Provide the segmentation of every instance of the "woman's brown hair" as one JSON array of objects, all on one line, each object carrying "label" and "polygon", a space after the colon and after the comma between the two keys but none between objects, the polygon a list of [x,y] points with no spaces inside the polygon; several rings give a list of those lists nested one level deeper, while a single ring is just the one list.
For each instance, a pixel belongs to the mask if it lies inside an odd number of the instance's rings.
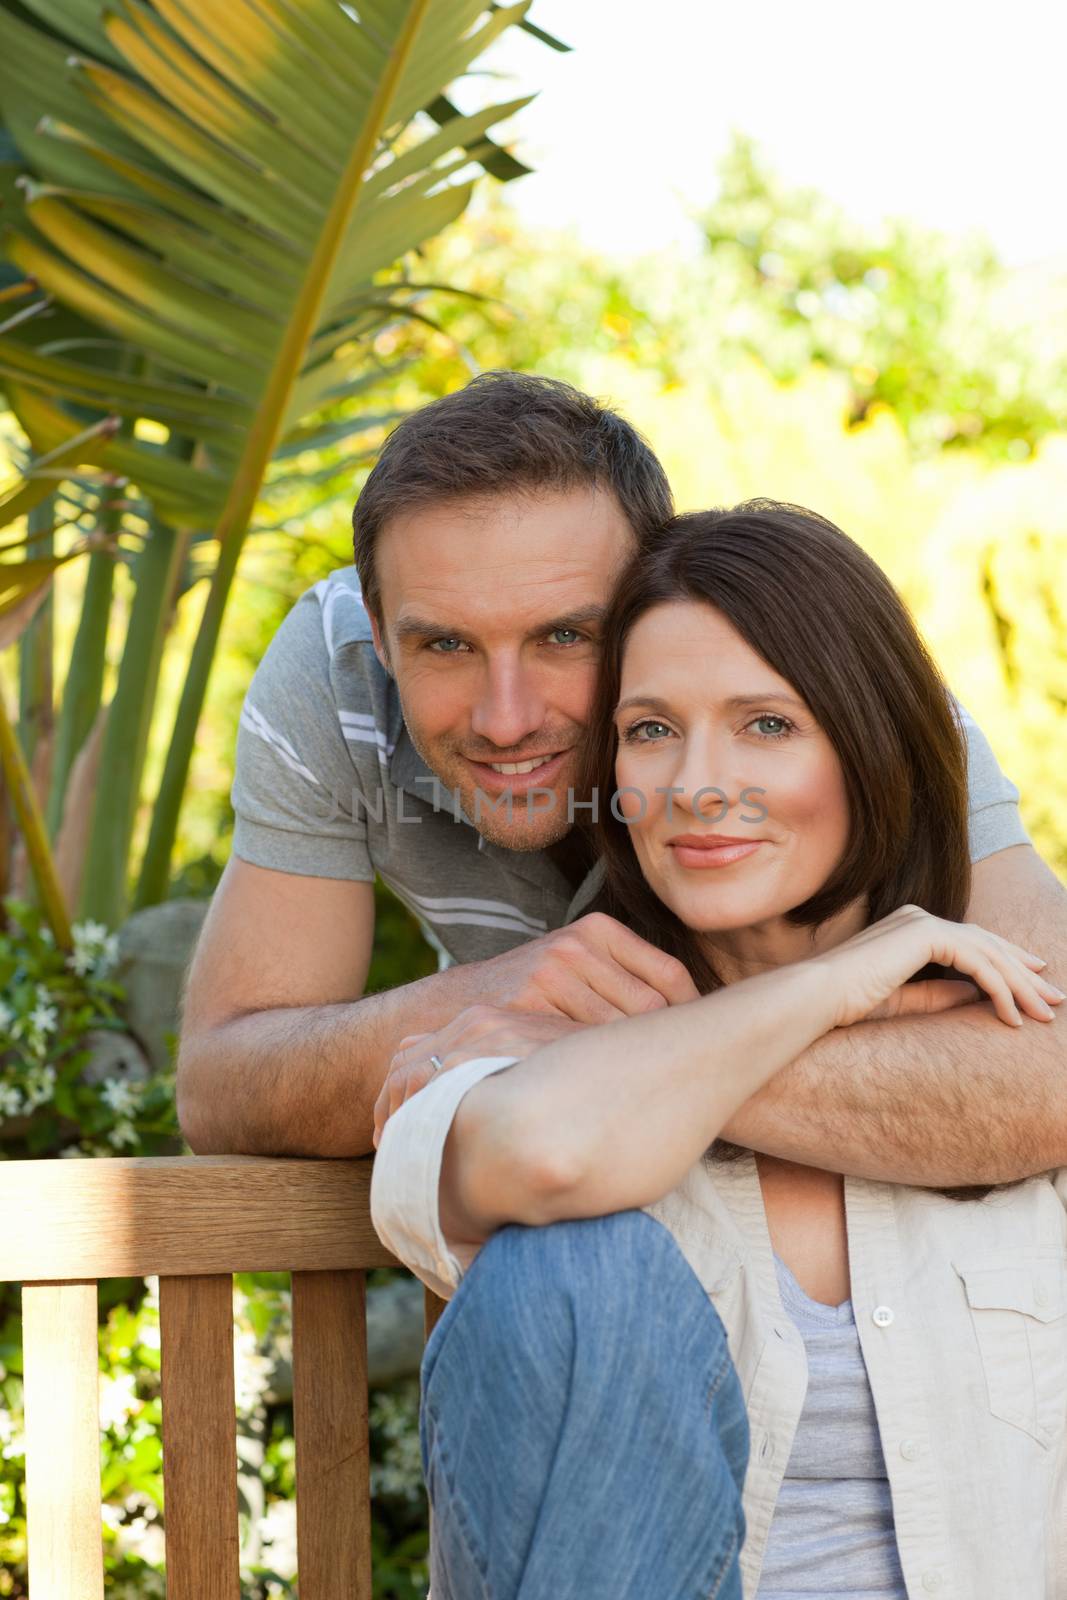
[{"label": "woman's brown hair", "polygon": [[[615,792],[616,710],[625,643],[638,620],[657,605],[690,601],[714,607],[802,698],[834,747],[842,768],[850,815],[848,840],[841,861],[817,893],[787,913],[787,921],[813,929],[864,895],[871,923],[909,902],[947,919],[962,920],[970,893],[966,744],[954,700],[901,599],[877,563],[826,518],[796,506],[759,498],[737,506],[677,516],[634,558],[620,580],[603,627],[600,664],[579,791],[596,798],[594,841],[605,866],[605,885],[597,903],[652,944],[682,959],[703,994],[721,984],[702,942],[656,895],[643,876],[625,824],[607,802]],[[968,1199],[989,1190],[968,1190]]]}]

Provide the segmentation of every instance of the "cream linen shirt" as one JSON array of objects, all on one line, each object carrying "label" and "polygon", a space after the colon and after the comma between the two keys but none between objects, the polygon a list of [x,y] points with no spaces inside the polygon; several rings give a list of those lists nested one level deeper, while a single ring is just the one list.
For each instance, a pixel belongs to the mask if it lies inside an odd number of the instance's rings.
[{"label": "cream linen shirt", "polygon": [[[954,1201],[919,1188],[847,1178],[845,1194],[853,1308],[876,1409],[891,1491],[897,1544],[910,1600],[1067,1600],[1067,1167],[971,1202]],[[782,1306],[755,1160],[749,1156],[732,1164],[701,1158],[667,1197],[643,1208],[669,1229],[722,1319],[749,1413],[751,1448],[743,1499],[747,1529],[741,1560],[745,1600],[754,1597],[774,1509],[805,1397],[807,1370],[803,1339]],[[381,1239],[431,1290],[448,1299],[478,1251],[446,1240],[439,1225],[438,1192],[443,1146],[462,1095],[483,1077],[514,1064],[512,1057],[474,1059],[433,1079],[389,1118],[375,1159],[371,1190],[372,1220]]]}]

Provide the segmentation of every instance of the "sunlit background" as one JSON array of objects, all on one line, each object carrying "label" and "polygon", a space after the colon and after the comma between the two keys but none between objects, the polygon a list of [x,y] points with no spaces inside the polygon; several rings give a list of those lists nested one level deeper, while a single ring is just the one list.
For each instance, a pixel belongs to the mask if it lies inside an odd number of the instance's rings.
[{"label": "sunlit background", "polygon": [[[208,70],[163,29],[139,50],[152,7],[124,8],[106,40],[95,0],[0,0],[0,192],[7,224],[0,315],[1,444],[15,488],[0,508],[0,687],[43,814],[39,853],[53,857],[59,900],[76,923],[69,963],[20,828],[0,804],[0,891],[30,904],[22,921],[0,926],[0,1146],[0,1156],[151,1154],[179,1150],[172,1069],[178,987],[196,930],[231,851],[233,751],[247,682],[298,595],[351,557],[351,504],[395,418],[491,368],[513,367],[565,378],[625,411],[667,465],[681,510],[769,494],[831,516],[882,564],[906,597],[946,675],[1021,791],[1024,821],[1045,858],[1067,883],[1067,276],[1065,22],[1050,0],[1017,0],[1007,9],[902,0],[883,8],[826,0],[714,5],[702,0],[535,0],[523,33],[519,13],[470,72],[434,77],[452,0],[438,0],[422,70],[427,94],[369,141],[379,172],[418,158],[452,104],[465,113],[536,95],[492,133],[531,173],[486,150],[505,183],[443,147],[395,205],[365,184],[347,242],[355,298],[318,330],[348,387],[322,395],[297,361],[274,419],[281,446],[254,454],[258,425],[281,391],[240,316],[253,316],[266,345],[291,324],[361,111],[329,75],[347,48],[355,80],[368,52],[358,2],[190,8],[214,61],[236,62],[241,100],[221,126],[211,97],[181,103],[181,116],[206,119],[208,146],[153,139],[159,107]],[[130,1279],[103,1292],[100,1335],[107,1584],[110,1600],[162,1597],[158,1314],[153,1284]],[[294,1468],[286,1279],[257,1273],[237,1280],[242,1600],[294,1595]],[[370,1366],[375,1600],[421,1600],[426,1584],[426,1511],[416,1432],[422,1303],[416,1291],[409,1368]],[[26,1594],[18,1297],[0,1287],[0,1597]],[[380,887],[371,990],[411,980],[437,965],[411,917]],[[98,172],[69,131],[84,124],[92,140],[116,141],[172,185],[146,223],[136,185],[102,213]],[[150,92],[136,115],[104,89],[88,111],[71,51],[97,56]],[[334,51],[305,60],[266,13],[332,19]],[[60,450],[47,502],[16,518],[32,457]],[[278,64],[301,83],[279,141],[270,115],[249,112],[259,93],[283,93]],[[106,408],[101,393],[126,403],[119,438],[70,445]],[[124,1031],[115,1032],[110,983],[121,950]],[[370,1275],[372,1308],[404,1288],[383,1272]],[[378,17],[408,15],[406,0],[375,0]],[[465,211],[446,186],[476,179]],[[240,552],[230,583],[219,551]],[[241,7],[240,43],[226,20]]]}]

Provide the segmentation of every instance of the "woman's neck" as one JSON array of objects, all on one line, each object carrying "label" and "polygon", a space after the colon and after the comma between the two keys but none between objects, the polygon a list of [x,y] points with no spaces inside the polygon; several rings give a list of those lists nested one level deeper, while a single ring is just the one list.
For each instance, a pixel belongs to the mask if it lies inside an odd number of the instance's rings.
[{"label": "woman's neck", "polygon": [[868,915],[866,902],[862,900],[853,903],[815,929],[790,923],[782,916],[738,929],[704,931],[701,935],[702,943],[720,979],[727,984],[810,957],[840,945],[867,925]]}]

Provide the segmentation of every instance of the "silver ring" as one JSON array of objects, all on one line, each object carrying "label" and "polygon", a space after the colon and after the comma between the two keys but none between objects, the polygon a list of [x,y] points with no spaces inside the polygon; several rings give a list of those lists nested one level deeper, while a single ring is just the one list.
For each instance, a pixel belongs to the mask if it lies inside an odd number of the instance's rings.
[{"label": "silver ring", "polygon": [[430,1055],[429,1060],[433,1067],[435,1072],[437,1072],[443,1069],[443,1063],[437,1055]]}]

